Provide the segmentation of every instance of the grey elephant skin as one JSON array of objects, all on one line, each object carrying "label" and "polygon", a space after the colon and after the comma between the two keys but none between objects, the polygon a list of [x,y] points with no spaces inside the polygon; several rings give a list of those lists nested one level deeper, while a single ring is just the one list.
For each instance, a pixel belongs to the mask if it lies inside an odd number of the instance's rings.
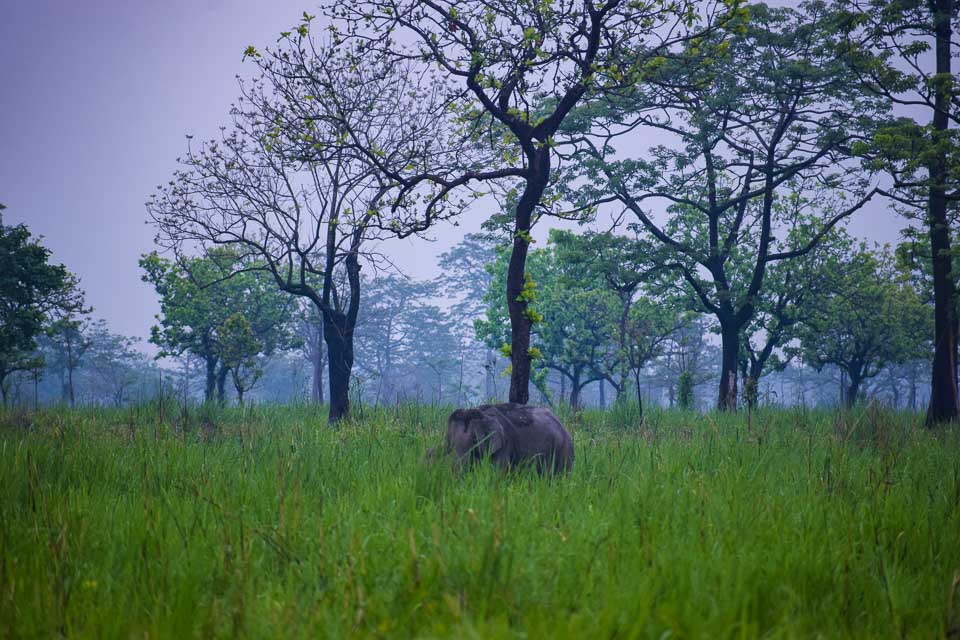
[{"label": "grey elephant skin", "polygon": [[[511,404],[482,405],[475,408],[456,410],[449,416],[444,451],[454,454],[462,466],[487,458],[494,464],[505,469],[532,466],[539,472],[565,473],[571,471],[574,460],[574,450],[571,436],[552,412],[548,408]],[[427,456],[435,456],[440,452],[432,451]]]}]

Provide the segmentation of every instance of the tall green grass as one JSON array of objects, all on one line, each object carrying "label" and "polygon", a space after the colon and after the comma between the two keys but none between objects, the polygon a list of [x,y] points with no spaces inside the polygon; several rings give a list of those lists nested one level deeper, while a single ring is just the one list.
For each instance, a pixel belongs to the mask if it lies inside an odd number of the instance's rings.
[{"label": "tall green grass", "polygon": [[412,405],[358,411],[356,421],[331,429],[313,407],[262,407],[214,412],[154,406],[123,410],[64,410],[0,416],[0,637],[415,637],[497,638],[940,637],[960,633],[960,433],[924,431],[916,417],[871,409],[849,414],[782,410],[732,416],[653,412],[642,422],[631,408],[562,415],[575,437],[577,459],[571,476],[551,479],[481,467],[460,476],[444,465],[423,465],[423,449],[440,439],[447,409]]}]

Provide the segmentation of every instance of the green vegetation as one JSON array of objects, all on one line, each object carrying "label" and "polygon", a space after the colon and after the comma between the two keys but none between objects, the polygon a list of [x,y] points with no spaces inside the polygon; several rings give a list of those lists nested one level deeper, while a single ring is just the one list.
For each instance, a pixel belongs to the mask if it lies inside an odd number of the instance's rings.
[{"label": "green vegetation", "polygon": [[956,430],[924,431],[919,416],[864,409],[849,413],[786,411],[732,415],[650,411],[640,424],[632,407],[562,416],[578,443],[573,475],[553,480],[480,468],[459,477],[442,465],[427,467],[420,461],[425,447],[439,439],[446,409],[411,405],[376,411],[356,406],[352,418],[331,430],[316,408],[177,409],[157,404],[121,410],[83,409],[0,414],[0,637],[141,637],[662,637],[668,632],[680,637],[942,637],[957,628],[960,557],[960,439]]}]

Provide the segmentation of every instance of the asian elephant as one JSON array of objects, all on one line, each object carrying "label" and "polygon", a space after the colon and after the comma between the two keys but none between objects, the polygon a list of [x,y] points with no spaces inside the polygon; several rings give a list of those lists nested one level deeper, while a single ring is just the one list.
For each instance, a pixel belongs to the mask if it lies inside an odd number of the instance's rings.
[{"label": "asian elephant", "polygon": [[455,455],[461,465],[488,458],[497,466],[508,469],[529,465],[535,466],[539,473],[550,472],[558,473],[571,471],[574,459],[574,450],[571,436],[551,411],[547,408],[508,403],[510,404],[484,405],[469,409],[458,409],[449,416],[444,451]]}]

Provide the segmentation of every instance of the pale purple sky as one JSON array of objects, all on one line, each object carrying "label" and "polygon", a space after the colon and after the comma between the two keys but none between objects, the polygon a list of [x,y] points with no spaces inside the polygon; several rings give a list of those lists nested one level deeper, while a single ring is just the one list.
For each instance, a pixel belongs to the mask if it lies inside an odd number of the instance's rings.
[{"label": "pale purple sky", "polygon": [[[169,180],[177,156],[185,152],[185,133],[202,138],[216,133],[237,93],[236,75],[251,73],[250,64],[240,61],[246,44],[264,47],[274,43],[279,33],[295,25],[304,9],[316,13],[313,0],[87,0],[9,0],[0,14],[0,200],[6,206],[5,224],[25,222],[53,252],[54,258],[79,275],[96,315],[107,319],[114,332],[145,337],[159,308],[153,290],[139,279],[138,256],[152,249],[153,230],[145,224],[145,201],[159,183]],[[440,242],[427,246],[416,240],[393,243],[386,249],[403,269],[415,277],[430,277],[435,255],[458,240],[465,231],[474,230],[486,212],[479,212],[460,227],[443,226],[435,232]],[[904,222],[892,213],[885,202],[874,202],[856,216],[851,227],[854,232],[882,242],[894,242]]]}]

